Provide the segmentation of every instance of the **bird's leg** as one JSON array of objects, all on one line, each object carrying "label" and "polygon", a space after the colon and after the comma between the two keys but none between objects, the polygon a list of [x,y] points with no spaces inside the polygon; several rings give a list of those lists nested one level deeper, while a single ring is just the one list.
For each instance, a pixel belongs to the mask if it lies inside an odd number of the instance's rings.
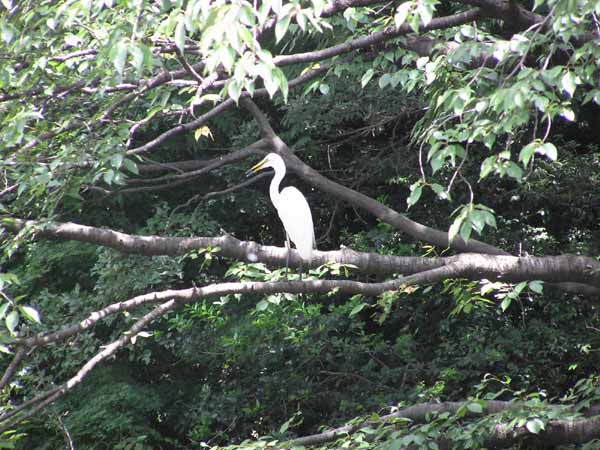
[{"label": "bird's leg", "polygon": [[289,236],[289,235],[286,231],[286,244],[287,250],[286,261],[285,272],[285,276],[286,282],[288,279],[288,272],[289,262],[291,250],[291,246]]}]

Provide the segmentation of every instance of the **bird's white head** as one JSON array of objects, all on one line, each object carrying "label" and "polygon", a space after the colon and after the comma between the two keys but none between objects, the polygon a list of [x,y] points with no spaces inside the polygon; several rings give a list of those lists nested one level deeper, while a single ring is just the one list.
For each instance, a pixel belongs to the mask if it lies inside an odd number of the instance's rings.
[{"label": "bird's white head", "polygon": [[256,173],[266,168],[270,167],[274,168],[275,172],[278,173],[285,174],[285,164],[282,158],[278,154],[274,153],[269,153],[266,157],[247,171],[246,174],[248,175]]}]

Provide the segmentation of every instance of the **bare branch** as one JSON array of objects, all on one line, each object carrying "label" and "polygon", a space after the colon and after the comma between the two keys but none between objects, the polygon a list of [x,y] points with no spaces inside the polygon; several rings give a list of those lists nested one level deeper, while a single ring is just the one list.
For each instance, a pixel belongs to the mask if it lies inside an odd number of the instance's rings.
[{"label": "bare branch", "polygon": [[0,391],[5,388],[12,378],[15,372],[18,368],[28,349],[21,346],[17,351],[11,362],[5,371],[0,382]]},{"label": "bare branch", "polygon": [[189,63],[183,54],[179,49],[180,48],[176,48],[175,54],[177,58],[186,71],[201,85],[204,81],[202,78],[194,69]]},{"label": "bare branch", "polygon": [[[255,154],[260,151],[264,152],[267,148],[269,141],[262,139],[244,148],[236,151],[207,161],[204,161],[201,168],[175,175],[170,175],[154,178],[136,179],[134,184],[158,184],[169,183],[182,180],[187,181],[192,178],[219,168],[225,165],[241,161]],[[124,189],[116,192],[131,192],[135,189]]]},{"label": "bare branch", "polygon": [[[120,349],[134,340],[137,335],[152,322],[178,306],[196,301],[204,297],[225,295],[233,293],[262,294],[283,292],[296,293],[306,293],[310,292],[327,293],[335,289],[345,293],[362,293],[366,295],[377,295],[385,291],[397,289],[411,284],[432,282],[443,278],[449,267],[440,267],[429,271],[391,281],[373,284],[343,280],[296,281],[275,282],[226,283],[182,290],[171,290],[148,294],[136,298],[138,302],[154,302],[165,301],[134,323],[134,325],[117,340],[106,346],[92,358],[70,379],[56,388],[40,394],[0,416],[0,433],[20,422],[67,393],[83,381],[96,365],[113,355]],[[23,411],[30,407],[34,407],[28,412],[18,415]]]}]

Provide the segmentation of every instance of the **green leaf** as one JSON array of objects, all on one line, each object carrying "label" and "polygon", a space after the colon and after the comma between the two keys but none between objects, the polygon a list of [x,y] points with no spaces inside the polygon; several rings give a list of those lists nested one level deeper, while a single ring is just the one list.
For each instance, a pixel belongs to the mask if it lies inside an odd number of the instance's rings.
[{"label": "green leaf", "polygon": [[8,308],[12,305],[8,302],[6,302],[1,305],[0,306],[0,320],[4,319],[8,310]]},{"label": "green leaf", "polygon": [[178,20],[177,27],[176,25],[174,38],[176,46],[177,46],[181,53],[184,53],[185,41],[186,36],[185,27],[185,16],[181,15]]},{"label": "green leaf", "polygon": [[139,47],[135,46],[129,46],[129,52],[132,57],[132,64],[138,73],[140,73],[144,65],[145,59],[145,55],[143,49]]},{"label": "green leaf", "polygon": [[385,447],[389,450],[399,450],[403,448],[404,446],[404,444],[403,439],[396,439],[394,440]]},{"label": "green leaf", "polygon": [[567,120],[573,122],[575,119],[575,115],[572,109],[564,107],[560,108],[559,109],[559,114]]},{"label": "green leaf", "polygon": [[541,431],[545,429],[544,423],[538,418],[533,418],[535,419],[528,420],[525,425],[527,429],[530,433],[537,434]]},{"label": "green leaf", "polygon": [[442,185],[435,183],[434,183],[430,185],[430,187],[439,198],[443,199],[447,199],[448,195],[445,189]]},{"label": "green leaf", "polygon": [[522,181],[523,171],[518,165],[511,161],[508,161],[506,168],[508,175],[520,182]]},{"label": "green leaf", "polygon": [[459,218],[455,219],[450,227],[448,232],[448,236],[449,242],[452,242],[456,236],[458,234],[462,224],[463,220],[463,219],[459,217]]},{"label": "green leaf", "polygon": [[120,168],[123,161],[123,155],[121,154],[116,154],[111,157],[111,166],[115,168],[115,169],[119,169]]},{"label": "green leaf", "polygon": [[576,87],[576,82],[577,78],[575,74],[574,73],[569,71],[561,78],[561,86],[567,93],[570,97],[572,97],[575,91]]},{"label": "green leaf", "polygon": [[520,294],[527,285],[528,283],[525,281],[519,283],[515,286],[514,291],[517,293],[515,294]]},{"label": "green leaf", "polygon": [[123,166],[130,172],[136,175],[139,175],[139,171],[137,166],[133,161],[128,159],[124,159],[123,162]]},{"label": "green leaf", "polygon": [[384,73],[379,79],[378,84],[381,90],[382,89],[386,87],[386,86],[390,84],[392,76],[388,73]]},{"label": "green leaf", "polygon": [[360,303],[353,308],[349,314],[349,317],[353,317],[354,316],[364,309],[367,305],[364,303]]},{"label": "green leaf", "polygon": [[543,293],[543,282],[542,282],[538,280],[534,280],[534,281],[529,282],[529,289],[534,292],[539,294]]},{"label": "green leaf", "polygon": [[267,309],[269,305],[269,302],[263,299],[264,300],[260,300],[256,305],[256,310],[259,311],[263,311]]},{"label": "green leaf", "polygon": [[18,308],[27,320],[40,324],[41,324],[41,321],[40,316],[38,311],[32,307],[28,306],[19,306]]},{"label": "green leaf", "polygon": [[495,169],[496,165],[496,157],[494,156],[490,156],[484,160],[481,166],[480,175],[480,179],[482,179],[486,178],[489,173],[490,173]]},{"label": "green leaf", "polygon": [[19,315],[18,311],[13,309],[10,313],[6,316],[5,321],[6,326],[11,333],[12,334],[13,334],[15,329],[19,322]]},{"label": "green leaf", "polygon": [[500,305],[503,312],[507,310],[510,305],[512,301],[512,298],[508,296],[506,296],[501,303],[501,305]]},{"label": "green leaf", "polygon": [[421,182],[417,182],[410,187],[411,193],[407,200],[408,208],[409,208],[417,203],[421,196],[422,192],[423,184],[422,186]]},{"label": "green leaf", "polygon": [[466,242],[470,239],[471,233],[473,228],[470,220],[465,220],[462,224],[460,228],[460,235],[462,239]]},{"label": "green leaf", "polygon": [[528,166],[529,162],[539,146],[540,145],[536,142],[532,142],[524,147],[523,148],[520,152],[518,157],[520,161],[522,161],[524,167]]},{"label": "green leaf", "polygon": [[394,23],[396,27],[400,27],[406,20],[409,13],[413,6],[413,1],[406,1],[399,6],[394,17]]},{"label": "green leaf", "polygon": [[276,21],[275,30],[276,43],[279,43],[281,40],[285,35],[288,29],[290,22],[291,18],[292,17],[288,14]]},{"label": "green leaf", "polygon": [[548,157],[550,160],[555,161],[557,158],[557,149],[552,143],[548,142],[546,143],[545,143],[537,149],[537,152],[543,155]]},{"label": "green leaf", "polygon": [[118,74],[122,75],[126,63],[128,52],[128,47],[125,42],[121,41],[121,42],[117,43],[116,47],[112,61],[115,68]]},{"label": "green leaf", "polygon": [[370,68],[364,73],[361,79],[361,87],[363,87],[364,88],[372,78],[374,76],[374,72],[375,73],[373,68]]},{"label": "green leaf", "polygon": [[472,402],[467,404],[467,408],[470,412],[474,413],[479,414],[483,413],[483,408],[481,404],[477,402]]},{"label": "green leaf", "polygon": [[273,71],[273,73],[278,83],[280,92],[281,92],[284,98],[284,102],[288,102],[287,101],[289,90],[288,82],[287,78],[282,70],[277,67],[275,67]]},{"label": "green leaf", "polygon": [[230,79],[229,83],[227,85],[227,91],[230,98],[231,98],[237,103],[241,94],[241,83],[234,79]]}]

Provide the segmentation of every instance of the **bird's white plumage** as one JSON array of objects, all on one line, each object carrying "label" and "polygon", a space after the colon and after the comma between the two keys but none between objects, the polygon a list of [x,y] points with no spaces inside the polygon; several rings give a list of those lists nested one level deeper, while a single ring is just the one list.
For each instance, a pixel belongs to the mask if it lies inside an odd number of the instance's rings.
[{"label": "bird's white plumage", "polygon": [[302,258],[310,261],[314,245],[314,231],[312,215],[307,201],[301,192],[296,188],[291,186],[285,188],[280,192],[279,205],[275,205],[279,216],[290,239],[294,243]]},{"label": "bird's white plumage", "polygon": [[307,201],[303,194],[295,187],[286,187],[279,193],[279,187],[282,180],[285,175],[286,169],[283,159],[278,155],[274,153],[270,153],[261,161],[248,171],[254,173],[271,166],[274,169],[275,173],[270,185],[270,197],[284,226],[286,232],[290,239],[295,245],[302,258],[308,261],[311,260],[315,242],[312,215]]}]

